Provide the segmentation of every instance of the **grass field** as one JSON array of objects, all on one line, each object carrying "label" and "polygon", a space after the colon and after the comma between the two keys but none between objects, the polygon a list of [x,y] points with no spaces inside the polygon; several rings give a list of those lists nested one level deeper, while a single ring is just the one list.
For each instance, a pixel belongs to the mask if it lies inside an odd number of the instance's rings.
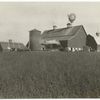
[{"label": "grass field", "polygon": [[42,52],[36,51],[38,52],[14,52],[4,53],[0,53],[0,98],[67,98],[71,98],[76,97],[74,98],[81,97],[100,97],[100,53],[93,52],[89,53],[83,52],[70,53],[62,52]]}]

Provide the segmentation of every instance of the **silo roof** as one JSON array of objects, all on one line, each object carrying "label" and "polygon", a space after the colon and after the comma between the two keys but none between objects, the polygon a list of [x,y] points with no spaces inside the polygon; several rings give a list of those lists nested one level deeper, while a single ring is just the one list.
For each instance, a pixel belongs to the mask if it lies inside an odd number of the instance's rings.
[{"label": "silo roof", "polygon": [[35,31],[42,32],[36,29],[32,29],[34,30],[31,30],[28,32]]}]

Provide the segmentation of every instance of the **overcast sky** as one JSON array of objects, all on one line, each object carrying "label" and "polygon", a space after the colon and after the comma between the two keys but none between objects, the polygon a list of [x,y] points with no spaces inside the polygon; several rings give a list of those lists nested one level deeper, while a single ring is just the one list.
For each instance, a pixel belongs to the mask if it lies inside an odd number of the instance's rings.
[{"label": "overcast sky", "polygon": [[93,3],[88,2],[84,3],[82,2],[78,3],[78,2],[73,3],[75,2],[68,3],[70,2],[48,3],[33,3],[35,2],[29,3],[20,3],[14,3],[8,2],[10,3],[5,2],[7,3],[0,3],[0,41],[8,41],[8,39],[11,39],[16,42],[21,42],[25,44],[26,44],[29,38],[29,31],[32,29],[37,29],[41,31],[47,30],[48,29],[52,29],[53,24],[54,25],[57,25],[58,28],[65,27],[68,22],[67,14],[70,13],[75,13],[77,17],[74,23],[74,25],[82,25],[84,26],[87,33],[93,35],[97,40],[99,44],[100,42],[100,37],[96,37],[95,33],[98,31],[100,31],[100,3],[96,2],[98,3],[91,2]]}]

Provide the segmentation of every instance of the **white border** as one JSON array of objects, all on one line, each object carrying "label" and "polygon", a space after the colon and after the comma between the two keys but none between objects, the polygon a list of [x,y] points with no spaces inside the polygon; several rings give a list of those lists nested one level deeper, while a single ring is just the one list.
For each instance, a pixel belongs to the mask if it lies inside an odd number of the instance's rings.
[{"label": "white border", "polygon": [[100,0],[0,0],[0,2],[100,2]]},{"label": "white border", "polygon": [[[100,0],[0,0],[0,2],[49,2],[47,3],[52,2],[100,2]],[[95,98],[97,99],[93,98],[88,99],[86,98],[77,98],[77,100],[84,100],[82,99],[88,100],[92,99],[93,100],[100,99],[100,98]],[[29,100],[41,100],[39,99],[44,100],[50,99],[48,100],[54,100],[52,99],[56,100],[56,99],[52,98],[53,99],[48,98],[44,99],[45,98],[33,99],[35,98]],[[67,98],[61,99],[57,98],[57,99],[58,100],[75,100],[75,98],[71,99],[72,98]],[[30,98],[26,99],[17,99],[18,98],[15,99],[1,99],[4,100],[17,100],[16,99],[18,100],[28,100]]]}]

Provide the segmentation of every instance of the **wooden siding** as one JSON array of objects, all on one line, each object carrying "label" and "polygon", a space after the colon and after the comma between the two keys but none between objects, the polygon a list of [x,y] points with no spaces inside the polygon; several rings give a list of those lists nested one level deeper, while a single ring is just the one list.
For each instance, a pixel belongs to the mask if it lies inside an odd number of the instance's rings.
[{"label": "wooden siding", "polygon": [[71,39],[68,41],[68,47],[79,48],[83,48],[83,46],[86,46],[86,38],[87,36],[85,31],[83,27],[81,27],[78,31],[76,35],[75,33],[75,36]]}]

